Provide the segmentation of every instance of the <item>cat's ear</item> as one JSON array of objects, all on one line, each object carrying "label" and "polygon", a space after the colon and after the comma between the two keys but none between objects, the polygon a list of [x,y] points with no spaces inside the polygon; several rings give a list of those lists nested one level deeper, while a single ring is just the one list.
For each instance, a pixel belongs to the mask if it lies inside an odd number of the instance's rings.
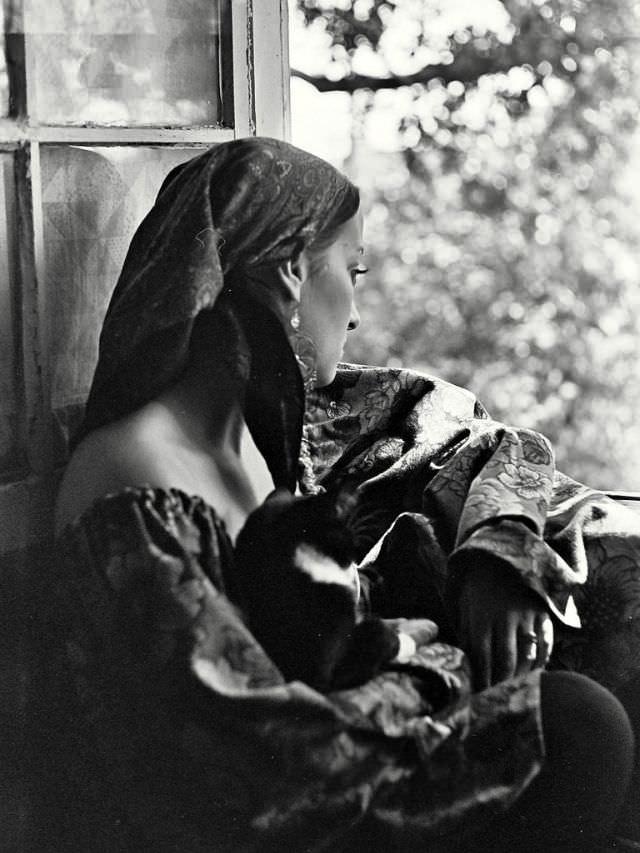
[{"label": "cat's ear", "polygon": [[327,491],[327,495],[330,501],[334,504],[338,518],[343,519],[350,517],[355,508],[358,501],[358,497],[357,492],[359,484],[354,476],[346,475],[333,483]]},{"label": "cat's ear", "polygon": [[278,276],[287,289],[292,299],[296,302],[300,302],[301,289],[308,276],[309,270],[308,259],[303,251],[297,258],[287,260],[278,265]]},{"label": "cat's ear", "polygon": [[282,506],[282,507],[290,503],[294,500],[294,496],[287,487],[280,486],[269,493],[265,499],[264,504],[273,507]]}]

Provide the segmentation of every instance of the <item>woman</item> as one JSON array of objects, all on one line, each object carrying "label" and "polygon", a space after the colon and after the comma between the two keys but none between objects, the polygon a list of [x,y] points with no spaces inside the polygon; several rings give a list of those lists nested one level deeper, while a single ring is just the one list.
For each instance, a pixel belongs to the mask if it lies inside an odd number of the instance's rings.
[{"label": "woman", "polygon": [[[361,270],[362,224],[357,190],[329,165],[278,140],[244,139],[216,147],[172,172],[133,240],[102,331],[99,358],[85,420],[58,496],[60,670],[54,668],[76,819],[68,826],[65,850],[592,850],[613,826],[631,771],[632,734],[624,710],[609,693],[583,676],[541,672],[528,645],[514,639],[519,632],[537,639],[545,630],[543,598],[521,587],[510,588],[506,628],[492,622],[493,651],[476,658],[479,686],[495,685],[472,695],[465,674],[462,652],[440,642],[422,648],[420,664],[438,680],[438,696],[429,695],[428,683],[403,672],[384,673],[363,686],[323,696],[298,682],[286,683],[224,594],[233,575],[233,541],[247,517],[274,486],[294,489],[345,465],[328,464],[322,437],[301,449],[305,385],[329,385],[335,377],[347,330],[359,322],[352,291]],[[382,560],[368,563],[368,596],[382,610],[394,609],[399,594]],[[461,613],[474,611],[466,603],[489,588],[487,566],[460,578]],[[487,645],[482,621],[470,617],[460,628]],[[362,494],[375,503],[375,475]],[[327,424],[307,424],[306,441]],[[69,679],[65,689],[57,674],[64,665]]]}]

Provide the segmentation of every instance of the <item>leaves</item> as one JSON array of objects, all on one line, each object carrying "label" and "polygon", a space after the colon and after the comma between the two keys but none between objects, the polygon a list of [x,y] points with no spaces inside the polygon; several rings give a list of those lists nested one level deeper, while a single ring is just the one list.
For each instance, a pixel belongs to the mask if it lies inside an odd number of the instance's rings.
[{"label": "leaves", "polygon": [[[561,0],[450,5],[432,0],[400,0],[396,3],[306,3],[322,16],[335,47],[334,22],[351,27],[348,38],[342,31],[343,89],[355,81],[362,50],[375,50],[397,84],[405,71],[426,81],[391,94],[397,125],[395,155],[379,155],[371,144],[383,93],[357,93],[363,131],[351,159],[367,203],[367,265],[372,270],[359,294],[362,327],[352,335],[348,357],[355,361],[406,365],[427,369],[475,390],[495,417],[545,432],[556,445],[559,468],[600,488],[640,488],[640,454],[635,441],[640,403],[640,219],[633,181],[638,112],[639,50],[632,33],[640,33],[639,8],[632,0],[608,0],[599,3]],[[458,5],[485,9],[485,18],[465,24],[452,13],[448,30],[444,25],[448,9]],[[383,25],[375,40],[359,41],[359,11]],[[408,28],[406,41],[392,43],[391,36],[402,18]]]}]

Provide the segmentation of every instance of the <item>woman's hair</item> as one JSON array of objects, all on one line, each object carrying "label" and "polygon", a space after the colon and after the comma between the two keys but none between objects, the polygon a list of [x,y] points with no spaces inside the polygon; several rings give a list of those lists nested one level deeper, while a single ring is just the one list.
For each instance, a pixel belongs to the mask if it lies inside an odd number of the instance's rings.
[{"label": "woman's hair", "polygon": [[336,240],[343,225],[353,217],[358,212],[360,201],[359,192],[357,187],[353,187],[355,192],[351,195],[345,196],[335,210],[334,214],[312,241],[305,247],[311,256],[320,254],[330,247]]}]

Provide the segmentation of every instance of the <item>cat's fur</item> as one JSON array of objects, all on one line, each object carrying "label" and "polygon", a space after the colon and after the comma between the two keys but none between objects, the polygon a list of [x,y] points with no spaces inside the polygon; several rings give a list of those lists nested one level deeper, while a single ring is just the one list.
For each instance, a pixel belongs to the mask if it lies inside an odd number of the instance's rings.
[{"label": "cat's fur", "polygon": [[351,687],[368,680],[398,655],[400,645],[397,631],[381,620],[373,617],[357,618],[357,604],[359,585],[354,560],[356,553],[355,537],[349,522],[355,500],[350,492],[294,497],[284,489],[279,489],[267,498],[264,504],[251,514],[236,540],[234,576],[238,599],[253,634],[288,680],[300,680],[321,691]]}]

